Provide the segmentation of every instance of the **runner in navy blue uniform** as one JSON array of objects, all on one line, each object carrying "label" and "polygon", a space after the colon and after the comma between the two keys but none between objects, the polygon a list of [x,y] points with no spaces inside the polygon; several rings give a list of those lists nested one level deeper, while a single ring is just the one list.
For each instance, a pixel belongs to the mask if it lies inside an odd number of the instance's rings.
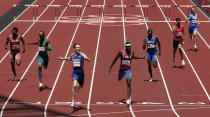
[{"label": "runner in navy blue uniform", "polygon": [[58,57],[59,60],[65,60],[72,61],[73,67],[72,78],[73,82],[72,93],[72,101],[71,106],[74,107],[75,99],[76,92],[79,92],[79,89],[83,87],[84,83],[84,60],[88,60],[86,61],[90,62],[90,60],[84,53],[80,52],[80,45],[77,43],[75,43],[74,46],[74,53],[71,54],[71,57],[64,58],[62,57]]},{"label": "runner in navy blue uniform", "polygon": [[111,70],[114,65],[118,59],[119,58],[121,59],[121,63],[119,71],[118,78],[119,82],[125,75],[127,86],[127,99],[126,103],[129,104],[131,104],[131,98],[130,100],[131,94],[131,80],[132,76],[131,71],[131,65],[132,59],[143,59],[146,57],[138,57],[134,56],[134,52],[131,51],[131,44],[130,42],[126,42],[125,45],[125,49],[124,49],[119,52],[118,53],[112,63],[110,67],[109,68],[108,73],[111,73]]},{"label": "runner in navy blue uniform", "polygon": [[152,29],[148,29],[147,34],[148,32],[148,36],[145,40],[144,38],[143,47],[144,51],[145,50],[147,46],[147,59],[149,72],[150,76],[150,80],[148,81],[152,82],[153,81],[152,68],[151,63],[155,69],[157,66],[157,58],[156,54],[157,54],[156,44],[158,44],[159,50],[159,57],[161,54],[161,48],[160,43],[158,37],[157,37],[153,35],[153,31]]}]

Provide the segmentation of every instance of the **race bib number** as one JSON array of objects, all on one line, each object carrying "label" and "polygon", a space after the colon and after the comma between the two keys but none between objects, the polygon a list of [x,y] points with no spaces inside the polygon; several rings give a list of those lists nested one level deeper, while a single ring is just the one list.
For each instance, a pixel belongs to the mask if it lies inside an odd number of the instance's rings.
[{"label": "race bib number", "polygon": [[39,47],[38,50],[41,51],[45,51],[45,48],[43,47]]},{"label": "race bib number", "polygon": [[178,32],[177,31],[176,36],[182,36],[183,35],[182,32]]},{"label": "race bib number", "polygon": [[18,45],[12,45],[12,49],[19,49],[21,47]]},{"label": "race bib number", "polygon": [[74,59],[73,62],[73,66],[76,67],[81,67],[80,59]]},{"label": "race bib number", "polygon": [[148,46],[147,44],[148,48],[155,48],[155,44],[148,44]]},{"label": "race bib number", "polygon": [[197,24],[197,20],[192,20],[193,25],[194,24]]},{"label": "race bib number", "polygon": [[130,66],[130,60],[122,60],[122,65],[126,65]]}]

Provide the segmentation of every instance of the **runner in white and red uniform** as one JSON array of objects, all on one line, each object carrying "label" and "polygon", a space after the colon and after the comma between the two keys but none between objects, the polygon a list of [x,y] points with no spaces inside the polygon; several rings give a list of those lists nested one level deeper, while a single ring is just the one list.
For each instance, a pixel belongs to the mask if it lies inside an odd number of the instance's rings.
[{"label": "runner in white and red uniform", "polygon": [[126,42],[125,45],[125,49],[121,50],[117,55],[111,65],[108,71],[108,73],[111,73],[111,70],[114,65],[118,59],[119,58],[121,58],[121,63],[119,71],[118,78],[119,82],[125,75],[127,86],[127,102],[125,103],[130,104],[131,104],[131,98],[130,100],[131,94],[131,80],[132,76],[131,71],[131,65],[132,59],[143,59],[146,57],[138,57],[134,56],[134,52],[131,53],[131,44],[130,42]]},{"label": "runner in white and red uniform", "polygon": [[180,18],[176,18],[176,25],[173,26],[173,33],[174,37],[173,42],[173,62],[175,62],[175,56],[177,48],[179,49],[179,51],[181,58],[182,62],[182,66],[186,65],[185,64],[185,60],[184,62],[182,48],[184,41],[183,43],[184,35],[184,30],[183,25],[180,24]]},{"label": "runner in white and red uniform", "polygon": [[9,42],[10,44],[10,60],[12,68],[12,69],[14,76],[14,80],[16,80],[16,74],[15,63],[19,66],[21,63],[20,47],[20,41],[22,42],[23,46],[23,54],[25,51],[25,44],[23,39],[21,35],[18,35],[18,28],[16,27],[14,27],[12,31],[12,35],[10,35],[8,36],[6,41],[5,48],[6,50],[8,47]]}]

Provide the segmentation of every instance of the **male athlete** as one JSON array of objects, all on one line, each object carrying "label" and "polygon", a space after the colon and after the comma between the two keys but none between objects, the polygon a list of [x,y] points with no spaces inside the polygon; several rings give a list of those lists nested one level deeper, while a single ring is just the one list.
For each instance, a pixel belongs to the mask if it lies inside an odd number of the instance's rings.
[{"label": "male athlete", "polygon": [[39,85],[39,90],[42,91],[44,87],[43,83],[42,82],[42,67],[44,67],[44,69],[47,69],[48,65],[49,59],[47,51],[51,51],[52,50],[50,42],[50,40],[45,37],[45,33],[44,31],[40,31],[39,34],[39,38],[37,42],[32,43],[28,43],[28,45],[37,45],[39,46],[38,51],[39,51],[38,56],[38,66],[39,82],[40,82]]},{"label": "male athlete", "polygon": [[199,19],[198,18],[198,14],[195,13],[195,8],[192,7],[190,10],[191,10],[191,14],[189,14],[187,20],[186,18],[186,23],[189,21],[190,22],[189,27],[189,33],[191,41],[193,41],[194,47],[195,52],[197,49],[197,40],[198,26],[200,23]]},{"label": "male athlete", "polygon": [[125,75],[127,86],[127,100],[126,102],[129,106],[131,103],[131,80],[132,76],[131,71],[131,65],[132,59],[143,59],[146,57],[138,57],[134,56],[134,52],[131,53],[131,44],[130,42],[126,42],[125,45],[125,49],[122,50],[118,52],[118,53],[112,63],[110,67],[109,68],[108,73],[111,73],[111,70],[114,65],[118,59],[119,57],[121,60],[121,61],[118,77],[118,81],[120,81]]},{"label": "male athlete", "polygon": [[153,80],[152,69],[151,63],[155,69],[157,66],[157,58],[156,54],[157,54],[156,44],[158,44],[159,50],[159,57],[161,54],[161,48],[160,43],[158,37],[157,37],[153,35],[153,31],[152,29],[148,29],[147,34],[148,32],[148,36],[145,40],[144,38],[143,47],[143,49],[144,51],[147,46],[147,60],[148,66],[150,77],[149,83],[150,82],[154,81]]},{"label": "male athlete", "polygon": [[86,61],[90,62],[90,60],[84,53],[80,52],[80,44],[76,43],[75,43],[73,47],[74,49],[74,53],[71,54],[71,57],[64,58],[62,57],[58,57],[59,60],[65,60],[72,61],[73,67],[72,78],[73,82],[72,93],[72,100],[71,107],[74,107],[75,100],[75,96],[78,91],[79,93],[79,89],[83,87],[84,83],[84,60],[88,60]]},{"label": "male athlete", "polygon": [[22,36],[18,34],[18,29],[17,27],[13,27],[12,31],[12,35],[9,35],[6,40],[5,47],[6,50],[8,47],[9,42],[10,44],[10,61],[12,69],[12,71],[14,75],[14,79],[16,82],[17,76],[15,66],[15,62],[19,67],[21,63],[20,47],[20,41],[22,42],[23,46],[23,51],[21,52],[25,53],[25,44],[24,40]]},{"label": "male athlete", "polygon": [[174,37],[173,42],[173,62],[175,62],[175,56],[177,48],[179,49],[179,51],[181,58],[182,63],[183,67],[185,64],[185,60],[184,62],[182,48],[184,42],[183,41],[184,38],[185,40],[184,29],[183,25],[180,24],[180,18],[176,18],[176,25],[175,25],[171,28],[173,28],[172,34],[173,32]]}]

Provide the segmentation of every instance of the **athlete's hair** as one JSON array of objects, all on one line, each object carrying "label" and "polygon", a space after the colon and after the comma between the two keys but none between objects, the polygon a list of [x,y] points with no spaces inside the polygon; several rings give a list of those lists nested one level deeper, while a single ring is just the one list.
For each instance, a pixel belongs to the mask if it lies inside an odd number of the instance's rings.
[{"label": "athlete's hair", "polygon": [[42,32],[45,37],[45,32],[43,31],[39,31]]},{"label": "athlete's hair", "polygon": [[180,18],[176,18],[176,21],[180,21],[181,19]]},{"label": "athlete's hair", "polygon": [[78,43],[74,43],[73,48],[77,47],[75,46],[77,45],[81,45]]},{"label": "athlete's hair", "polygon": [[18,32],[18,28],[17,27],[13,27],[13,31],[14,29],[17,33]]}]

